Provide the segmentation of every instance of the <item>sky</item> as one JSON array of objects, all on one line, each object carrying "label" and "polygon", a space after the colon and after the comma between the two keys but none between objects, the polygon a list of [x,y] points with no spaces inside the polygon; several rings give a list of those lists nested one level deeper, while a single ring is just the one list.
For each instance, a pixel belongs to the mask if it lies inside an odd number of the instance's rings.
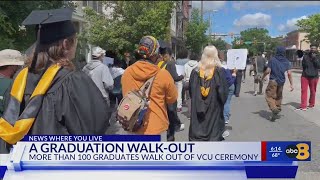
[{"label": "sky", "polygon": [[[204,19],[208,19],[211,15],[211,33],[226,34],[230,33],[239,34],[243,30],[255,27],[268,29],[270,37],[276,37],[280,35],[285,35],[289,32],[297,29],[296,22],[300,19],[306,18],[310,15],[320,13],[320,1],[203,1],[204,13]],[[201,4],[201,1],[192,1],[192,8],[200,8]],[[232,39],[228,37],[224,39],[229,43],[231,43]],[[212,11],[210,13],[205,11]],[[212,10],[218,10],[213,12]]]}]

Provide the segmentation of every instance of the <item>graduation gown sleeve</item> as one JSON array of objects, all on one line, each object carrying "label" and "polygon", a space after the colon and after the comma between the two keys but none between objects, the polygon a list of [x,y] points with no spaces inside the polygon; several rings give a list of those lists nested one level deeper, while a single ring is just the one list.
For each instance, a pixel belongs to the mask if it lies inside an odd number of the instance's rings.
[{"label": "graduation gown sleeve", "polygon": [[58,91],[57,93],[63,93],[56,96],[59,98],[62,98],[57,101],[58,102],[57,107],[61,107],[56,112],[58,116],[60,121],[64,124],[69,134],[104,134],[106,130],[109,125],[109,119],[111,115],[110,109],[106,103],[101,93],[92,80],[85,74],[81,72],[76,72],[68,78],[65,81],[62,85],[62,91]]}]

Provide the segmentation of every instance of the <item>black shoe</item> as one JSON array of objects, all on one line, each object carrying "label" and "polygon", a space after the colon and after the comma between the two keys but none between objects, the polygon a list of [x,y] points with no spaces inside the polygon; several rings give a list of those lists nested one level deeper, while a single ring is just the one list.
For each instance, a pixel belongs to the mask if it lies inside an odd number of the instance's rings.
[{"label": "black shoe", "polygon": [[277,115],[273,113],[270,120],[271,122],[275,122],[276,118],[277,120]]},{"label": "black shoe", "polygon": [[175,141],[175,137],[173,136],[169,136],[168,138],[167,136],[167,141]]},{"label": "black shoe", "polygon": [[271,122],[272,121],[273,122],[280,117],[277,115],[281,112],[280,111],[279,109],[276,109],[272,110]]}]

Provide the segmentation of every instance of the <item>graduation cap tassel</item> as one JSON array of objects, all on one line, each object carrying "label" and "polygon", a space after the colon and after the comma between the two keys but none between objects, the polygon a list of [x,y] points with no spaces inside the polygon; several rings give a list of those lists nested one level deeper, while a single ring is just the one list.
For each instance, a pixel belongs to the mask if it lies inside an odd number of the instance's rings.
[{"label": "graduation cap tassel", "polygon": [[39,25],[39,28],[37,34],[37,40],[36,44],[33,58],[30,70],[32,71],[35,70],[35,66],[37,61],[38,54],[40,42],[40,31],[41,25]]},{"label": "graduation cap tassel", "polygon": [[40,21],[39,26],[37,34],[37,39],[35,49],[33,58],[31,66],[31,70],[30,71],[36,70],[35,69],[36,64],[37,62],[38,57],[40,42],[40,36],[41,38],[40,34],[41,28],[42,23],[43,23],[49,19],[52,15],[53,14],[48,13],[48,17],[41,22]]}]

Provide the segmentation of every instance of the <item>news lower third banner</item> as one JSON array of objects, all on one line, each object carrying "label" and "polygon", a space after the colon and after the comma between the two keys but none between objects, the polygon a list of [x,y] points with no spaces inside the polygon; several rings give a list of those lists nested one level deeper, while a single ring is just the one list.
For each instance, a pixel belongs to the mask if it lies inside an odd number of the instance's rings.
[{"label": "news lower third banner", "polygon": [[45,136],[40,136],[27,136],[13,147],[5,166],[1,166],[0,171],[0,176],[3,177],[6,170],[17,171],[40,170],[133,170],[139,171],[148,170],[193,170],[197,171],[204,170],[232,170],[245,171],[248,178],[294,178],[298,168],[297,161],[311,161],[311,142],[160,142],[160,136],[113,135],[111,136],[53,136],[49,135]]}]

